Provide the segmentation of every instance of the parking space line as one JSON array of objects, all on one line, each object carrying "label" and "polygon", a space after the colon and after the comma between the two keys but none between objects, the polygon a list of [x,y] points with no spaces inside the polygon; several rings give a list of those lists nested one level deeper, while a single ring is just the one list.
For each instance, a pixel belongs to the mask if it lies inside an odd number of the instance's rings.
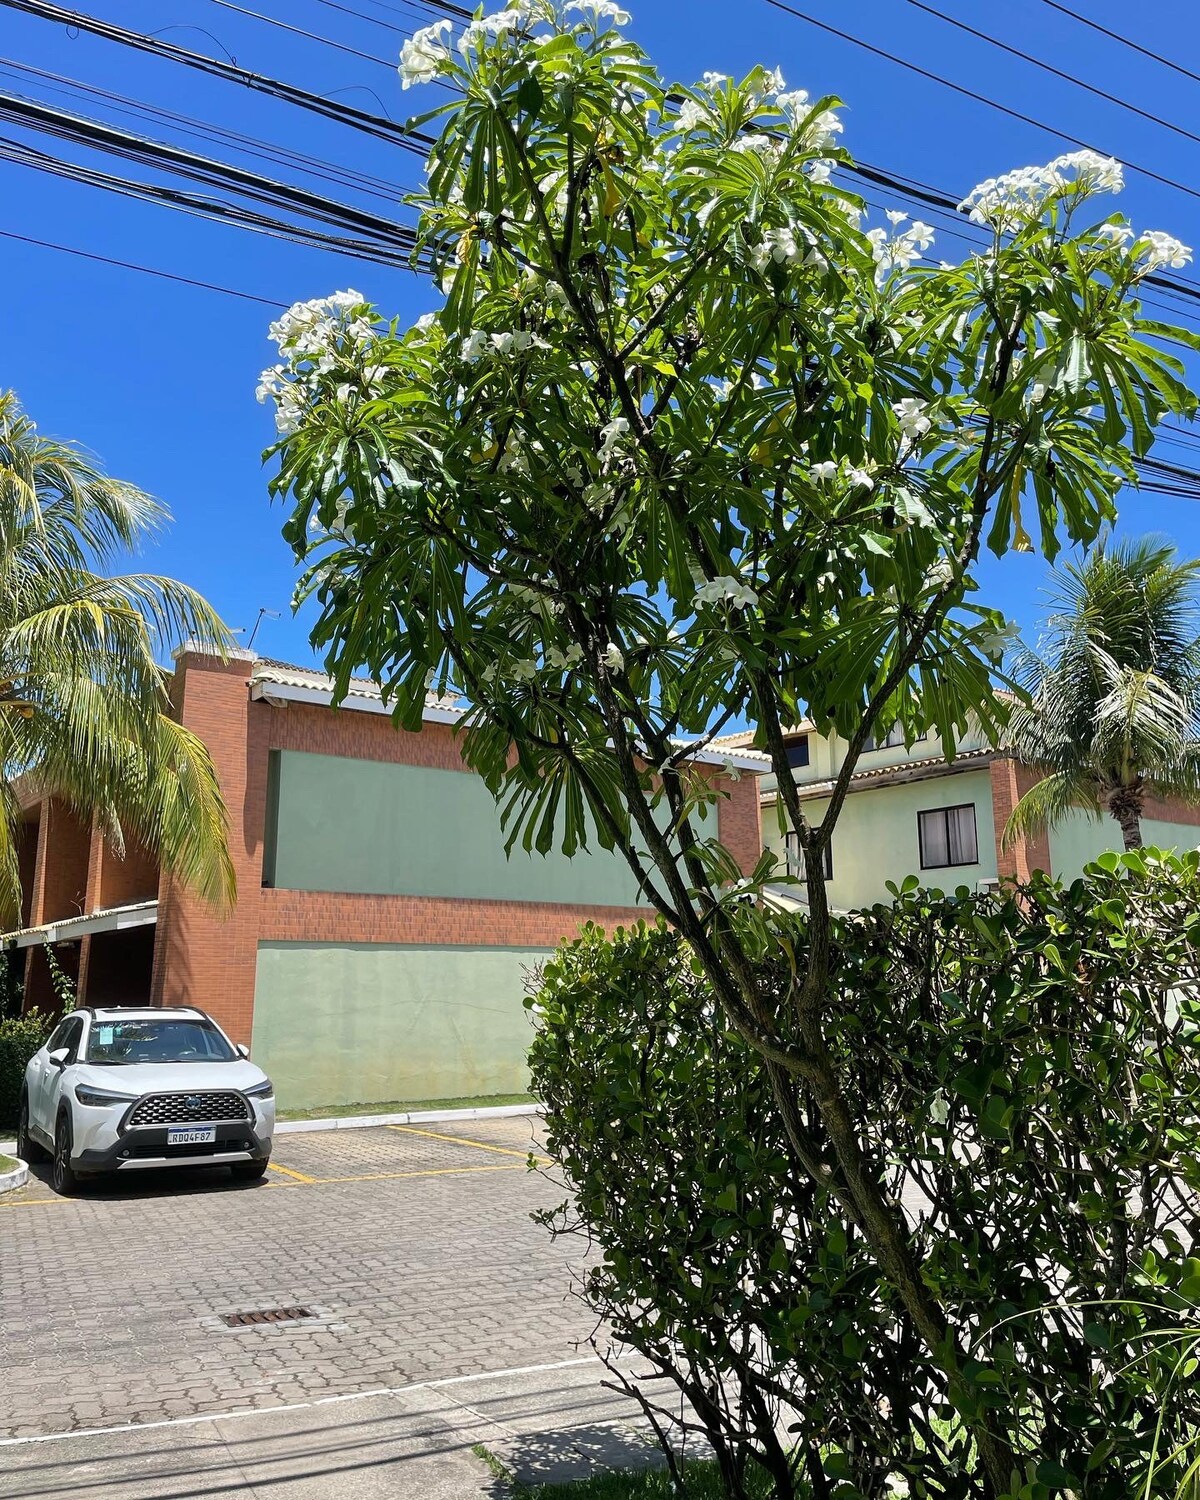
[{"label": "parking space line", "polygon": [[[505,1155],[518,1157],[523,1161],[528,1161],[530,1152],[502,1147],[468,1138],[431,1131],[409,1126],[392,1125],[384,1128],[403,1133],[408,1133]],[[550,1164],[550,1158],[535,1155],[534,1159],[541,1164]]]},{"label": "parking space line", "polygon": [[272,1161],[267,1164],[271,1171],[283,1174],[299,1182],[306,1184],[313,1184],[318,1179]]},{"label": "parking space line", "polygon": [[390,1173],[386,1172],[340,1177],[313,1179],[314,1185],[429,1177],[433,1176],[521,1170],[521,1164],[506,1163],[483,1166],[470,1166],[434,1169],[422,1169]]},{"label": "parking space line", "polygon": [[58,1204],[64,1204],[71,1201],[65,1198],[57,1197],[52,1197],[44,1199],[24,1199],[7,1202],[0,1202],[0,1208],[15,1208],[27,1206]]}]

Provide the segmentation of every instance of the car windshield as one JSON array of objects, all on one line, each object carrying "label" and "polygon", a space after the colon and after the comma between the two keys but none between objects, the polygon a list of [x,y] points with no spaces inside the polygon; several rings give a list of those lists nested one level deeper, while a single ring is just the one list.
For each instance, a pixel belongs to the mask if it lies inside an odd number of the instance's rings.
[{"label": "car windshield", "polygon": [[202,1062],[232,1061],[237,1055],[226,1040],[211,1022],[197,1018],[175,1019],[98,1020],[93,1023],[89,1033],[84,1060],[91,1063],[112,1064]]}]

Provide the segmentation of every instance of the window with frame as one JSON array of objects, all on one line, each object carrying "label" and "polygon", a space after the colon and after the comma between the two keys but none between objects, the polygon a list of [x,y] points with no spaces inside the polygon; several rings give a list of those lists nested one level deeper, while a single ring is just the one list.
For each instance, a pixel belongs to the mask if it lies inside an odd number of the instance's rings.
[{"label": "window with frame", "polygon": [[808,767],[810,763],[810,748],[808,735],[803,735],[785,743],[785,749],[788,765],[794,769]]},{"label": "window with frame", "polygon": [[978,864],[978,848],[975,804],[970,803],[917,812],[921,869],[933,869]]},{"label": "window with frame", "polygon": [[[797,833],[791,832],[786,835],[786,851],[788,874],[801,879],[804,874],[803,855]],[[832,840],[825,844],[823,852],[824,879],[829,882],[833,877]]]}]

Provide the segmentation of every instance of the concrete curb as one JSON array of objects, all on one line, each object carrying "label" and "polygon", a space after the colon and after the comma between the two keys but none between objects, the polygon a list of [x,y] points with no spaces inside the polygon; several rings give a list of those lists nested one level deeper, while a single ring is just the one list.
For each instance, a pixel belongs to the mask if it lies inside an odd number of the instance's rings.
[{"label": "concrete curb", "polygon": [[17,1164],[15,1168],[7,1172],[0,1173],[0,1194],[23,1186],[28,1179],[29,1171],[27,1164],[19,1158],[15,1158]]},{"label": "concrete curb", "polygon": [[[342,1129],[378,1126],[446,1122],[539,1115],[544,1112],[542,1105],[535,1103],[517,1105],[482,1107],[453,1110],[432,1110],[370,1115],[336,1117],[307,1121],[276,1121],[275,1134],[322,1132]],[[15,1141],[0,1141],[0,1153],[11,1155],[15,1154]]]},{"label": "concrete curb", "polygon": [[455,1110],[429,1110],[397,1113],[339,1117],[313,1120],[277,1121],[274,1134],[301,1133],[380,1126],[446,1122],[468,1122],[474,1120],[540,1115],[544,1107],[536,1103],[503,1106],[480,1107]]}]

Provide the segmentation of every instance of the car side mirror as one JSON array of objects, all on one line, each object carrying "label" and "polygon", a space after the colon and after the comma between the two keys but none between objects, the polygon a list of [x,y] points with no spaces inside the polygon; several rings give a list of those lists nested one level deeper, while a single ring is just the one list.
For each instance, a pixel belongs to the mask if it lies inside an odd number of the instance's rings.
[{"label": "car side mirror", "polygon": [[250,1055],[250,1048],[245,1044],[236,1044],[236,1050],[240,1058],[244,1059],[248,1059]]},{"label": "car side mirror", "polygon": [[66,1065],[70,1057],[70,1053],[69,1049],[63,1048],[56,1048],[48,1054],[48,1059],[51,1064],[60,1069]]}]

